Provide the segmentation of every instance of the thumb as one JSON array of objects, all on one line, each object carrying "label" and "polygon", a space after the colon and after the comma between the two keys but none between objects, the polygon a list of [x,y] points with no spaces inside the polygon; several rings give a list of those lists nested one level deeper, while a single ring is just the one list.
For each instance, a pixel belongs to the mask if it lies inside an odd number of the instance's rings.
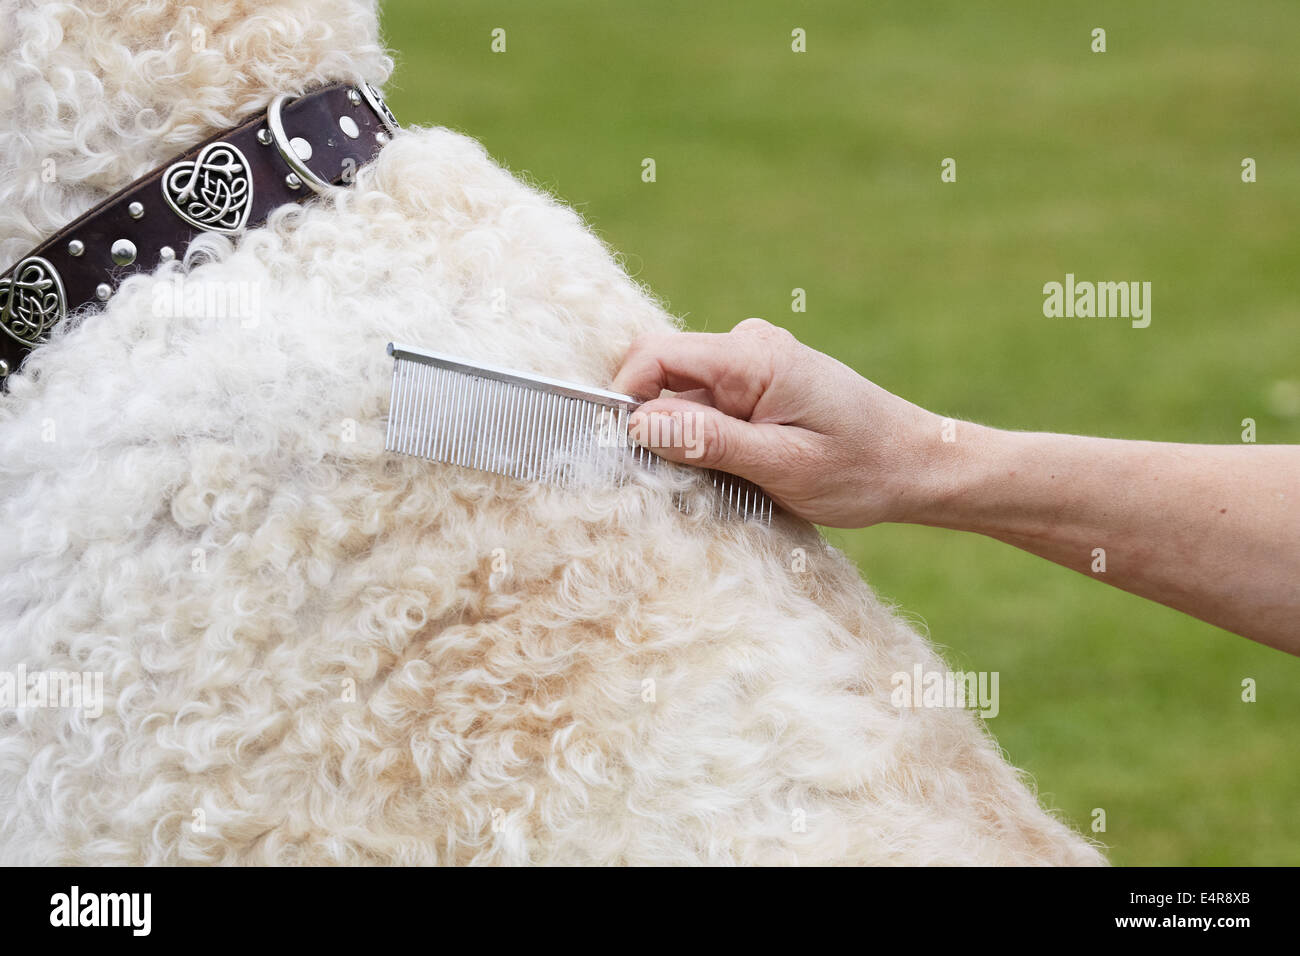
[{"label": "thumb", "polygon": [[720,470],[762,484],[763,476],[752,472],[761,470],[763,430],[774,426],[757,425],[728,415],[711,406],[678,398],[660,398],[645,403],[629,418],[629,438],[668,460],[683,464]]}]

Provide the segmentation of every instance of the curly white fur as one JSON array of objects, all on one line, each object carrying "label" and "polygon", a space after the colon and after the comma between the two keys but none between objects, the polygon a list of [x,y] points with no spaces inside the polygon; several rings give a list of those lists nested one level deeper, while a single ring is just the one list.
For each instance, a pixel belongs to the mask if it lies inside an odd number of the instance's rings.
[{"label": "curly white fur", "polygon": [[[36,351],[0,406],[0,670],[103,672],[104,714],[48,707],[0,713],[0,860],[6,863],[1092,863],[1102,859],[1090,844],[1045,812],[969,711],[893,707],[890,675],[943,666],[919,635],[889,612],[812,527],[785,517],[769,528],[688,517],[671,507],[671,477],[584,496],[382,453],[393,339],[590,383],[607,383],[635,334],[673,325],[569,208],[515,180],[465,136],[420,129],[400,133],[350,190],[277,215],[235,243],[209,236],[182,262],[127,281],[105,309]],[[357,76],[381,83],[390,70],[370,2],[285,0],[265,3],[114,0],[97,4],[18,3],[3,13],[0,257],[10,263],[103,196],[284,91]],[[201,300],[166,293],[180,288],[241,290],[257,315],[212,316]],[[806,574],[790,570],[795,548],[809,554]]]}]

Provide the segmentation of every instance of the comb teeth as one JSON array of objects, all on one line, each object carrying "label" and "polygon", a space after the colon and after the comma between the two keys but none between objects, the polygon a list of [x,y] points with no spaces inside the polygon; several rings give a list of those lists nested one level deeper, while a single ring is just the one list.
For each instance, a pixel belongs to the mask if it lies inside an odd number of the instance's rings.
[{"label": "comb teeth", "polygon": [[[638,403],[632,397],[547,378],[473,363],[432,352],[389,343],[388,350],[395,362],[386,444],[386,450],[516,478],[572,488],[579,476],[595,473],[603,484],[623,485],[628,461],[655,471],[664,461],[628,437],[628,421]],[[756,484],[729,474],[709,469],[715,516],[753,518],[770,523],[774,503]],[[676,504],[686,510],[686,499],[679,494]]]}]

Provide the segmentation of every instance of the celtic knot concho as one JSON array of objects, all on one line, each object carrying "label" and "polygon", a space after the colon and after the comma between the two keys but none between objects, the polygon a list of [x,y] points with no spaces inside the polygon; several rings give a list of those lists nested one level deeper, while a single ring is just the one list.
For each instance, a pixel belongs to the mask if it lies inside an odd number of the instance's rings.
[{"label": "celtic knot concho", "polygon": [[251,206],[253,187],[248,161],[237,147],[218,141],[205,147],[194,160],[177,162],[168,167],[161,181],[164,199],[176,214],[196,228],[229,234],[239,231],[247,221]]},{"label": "celtic knot concho", "polygon": [[18,264],[12,278],[0,278],[0,325],[7,334],[25,346],[32,347],[42,342],[51,328],[64,318],[66,311],[66,295],[60,275],[46,259],[32,255]]}]

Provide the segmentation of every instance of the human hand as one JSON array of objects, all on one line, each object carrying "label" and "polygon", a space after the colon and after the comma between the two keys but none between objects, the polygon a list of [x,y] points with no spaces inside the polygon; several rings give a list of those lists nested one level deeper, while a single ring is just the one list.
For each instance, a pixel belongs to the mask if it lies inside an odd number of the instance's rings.
[{"label": "human hand", "polygon": [[753,317],[740,323],[730,333],[672,333],[644,336],[633,343],[612,388],[647,401],[630,420],[631,436],[667,460],[729,472],[758,484],[784,509],[815,523],[837,527],[862,527],[884,521],[918,520],[918,509],[935,485],[934,470],[943,420],[875,385],[841,363],[798,342],[790,332]]}]

